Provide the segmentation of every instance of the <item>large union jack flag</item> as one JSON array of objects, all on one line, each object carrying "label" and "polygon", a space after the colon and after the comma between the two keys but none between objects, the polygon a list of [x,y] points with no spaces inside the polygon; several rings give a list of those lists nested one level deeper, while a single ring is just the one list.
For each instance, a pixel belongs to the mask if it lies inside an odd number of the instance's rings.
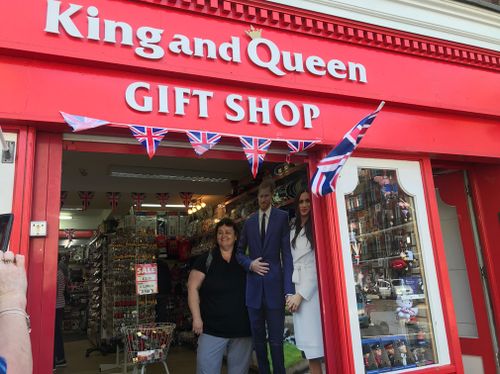
[{"label": "large union jack flag", "polygon": [[60,112],[67,124],[73,128],[73,132],[77,132],[79,131],[86,130],[98,127],[104,125],[109,124],[109,122],[104,120],[96,119],[88,117],[76,115],[66,113],[61,111]]},{"label": "large union jack flag", "polygon": [[155,153],[158,146],[168,132],[168,129],[162,128],[151,127],[132,125],[128,125],[133,135],[146,149],[148,155],[151,160]]},{"label": "large union jack flag", "polygon": [[266,154],[271,144],[271,140],[262,138],[248,137],[240,137],[240,141],[242,145],[247,159],[250,165],[253,178],[257,178],[256,177],[260,167],[264,160]]},{"label": "large union jack flag", "polygon": [[207,151],[213,148],[221,139],[221,135],[217,133],[210,132],[196,131],[186,131],[187,136],[197,155],[201,156],[203,154]]},{"label": "large union jack flag", "polygon": [[343,166],[360,142],[382,108],[384,104],[382,101],[377,110],[365,117],[360,121],[351,129],[345,134],[341,142],[334,148],[330,152],[327,156],[318,163],[318,167],[311,181],[311,190],[316,195],[323,196],[334,191],[337,179]]}]

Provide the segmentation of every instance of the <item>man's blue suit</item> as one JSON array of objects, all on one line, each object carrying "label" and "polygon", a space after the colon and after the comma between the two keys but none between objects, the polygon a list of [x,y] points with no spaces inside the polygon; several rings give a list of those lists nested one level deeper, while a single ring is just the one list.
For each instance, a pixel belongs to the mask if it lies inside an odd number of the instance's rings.
[{"label": "man's blue suit", "polygon": [[[285,374],[283,347],[284,313],[285,296],[295,294],[294,287],[292,282],[293,264],[290,247],[288,213],[275,208],[271,208],[268,224],[263,245],[262,246],[259,225],[259,212],[255,213],[248,218],[240,235],[236,259],[242,265],[247,272],[246,299],[246,304],[248,308],[253,338],[259,366],[259,373],[266,374],[270,372],[267,355],[266,332],[266,322],[267,325],[274,374]],[[262,256],[262,261],[269,264],[269,271],[263,276],[250,271],[250,265],[253,260]],[[245,255],[247,247],[249,251],[249,256]]]}]

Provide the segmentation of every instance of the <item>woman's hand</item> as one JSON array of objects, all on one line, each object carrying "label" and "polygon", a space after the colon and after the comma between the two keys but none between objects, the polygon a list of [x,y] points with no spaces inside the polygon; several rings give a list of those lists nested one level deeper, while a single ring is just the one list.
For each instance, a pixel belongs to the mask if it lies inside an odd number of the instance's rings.
[{"label": "woman's hand", "polygon": [[193,325],[192,331],[197,335],[201,335],[203,332],[203,322],[200,317],[195,319],[193,319],[193,321],[192,325]]},{"label": "woman's hand", "polygon": [[14,255],[14,253],[10,251],[4,253],[0,251],[0,309],[11,308],[19,308],[24,310],[26,306],[27,279],[25,269],[25,259],[23,255]]},{"label": "woman's hand", "polygon": [[303,297],[298,293],[296,293],[288,298],[287,301],[287,306],[289,310],[293,313],[297,312],[303,299]]}]

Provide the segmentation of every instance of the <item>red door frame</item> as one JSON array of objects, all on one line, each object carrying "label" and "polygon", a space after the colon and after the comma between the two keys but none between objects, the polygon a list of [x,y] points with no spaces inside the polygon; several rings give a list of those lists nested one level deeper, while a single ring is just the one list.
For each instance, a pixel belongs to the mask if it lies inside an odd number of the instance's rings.
[{"label": "red door frame", "polygon": [[[47,238],[31,240],[29,278],[31,286],[29,292],[29,310],[33,318],[32,342],[36,374],[48,374],[52,367],[55,294],[56,286],[55,272],[57,264],[57,251],[51,251],[50,248],[57,248],[60,199],[62,150],[89,152],[132,153],[144,153],[142,146],[63,141],[61,134],[38,133],[36,146],[31,154],[34,173],[32,186],[33,196],[33,220],[47,220],[49,229]],[[347,298],[345,292],[345,278],[339,238],[335,199],[331,195],[321,199],[313,196],[314,218],[319,225],[317,228],[319,280],[325,338],[326,363],[329,373],[354,374],[354,365],[351,346],[352,346],[347,309]],[[410,159],[419,160],[421,164],[423,181],[426,194],[429,217],[444,315],[447,330],[451,364],[432,369],[424,368],[418,373],[463,373],[452,301],[447,295],[451,295],[443,246],[435,232],[439,232],[439,220],[432,179],[432,172],[429,160],[410,156],[405,157],[386,154],[366,154],[360,153],[356,156]],[[158,156],[194,157],[192,150],[186,149],[158,148]],[[243,152],[210,151],[206,156],[211,158],[244,159]],[[309,167],[313,168],[323,152],[311,153],[308,161]],[[284,160],[284,155],[269,154],[266,160],[279,162]],[[31,208],[25,205],[24,210]]]},{"label": "red door frame", "polygon": [[456,172],[440,176],[436,176],[434,179],[436,187],[439,189],[441,200],[447,204],[456,207],[460,231],[460,235],[463,246],[467,272],[471,290],[476,290],[471,293],[478,335],[478,338],[473,338],[459,337],[463,354],[478,356],[482,358],[485,371],[486,374],[490,374],[496,373],[496,368],[491,336],[490,331],[484,295],[481,291],[482,287],[481,277],[474,238],[465,188],[463,170],[456,170]]}]

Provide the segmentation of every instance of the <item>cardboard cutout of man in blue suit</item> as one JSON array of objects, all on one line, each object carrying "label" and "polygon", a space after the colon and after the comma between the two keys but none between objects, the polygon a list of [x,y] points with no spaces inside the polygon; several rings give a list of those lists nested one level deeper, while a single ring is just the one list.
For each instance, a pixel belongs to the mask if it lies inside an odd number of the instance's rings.
[{"label": "cardboard cutout of man in blue suit", "polygon": [[[245,223],[241,233],[236,257],[238,262],[242,265],[247,272],[246,303],[248,309],[254,345],[260,374],[269,374],[270,370],[267,352],[266,324],[274,374],[285,374],[283,344],[284,316],[285,299],[296,292],[292,283],[293,261],[291,254],[290,245],[288,214],[271,206],[274,183],[270,180],[265,180],[259,187],[258,197],[259,211],[251,215]],[[249,253],[245,255],[247,248]]]}]

